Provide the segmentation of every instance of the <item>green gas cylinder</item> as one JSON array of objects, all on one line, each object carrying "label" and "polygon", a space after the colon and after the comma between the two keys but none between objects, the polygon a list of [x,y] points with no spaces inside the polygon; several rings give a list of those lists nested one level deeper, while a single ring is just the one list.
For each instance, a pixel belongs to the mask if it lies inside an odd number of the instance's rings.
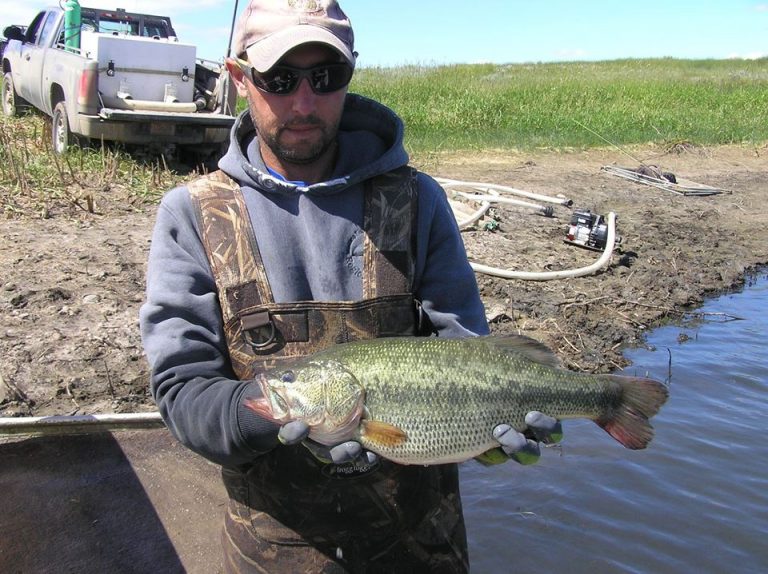
[{"label": "green gas cylinder", "polygon": [[81,15],[81,8],[78,0],[66,0],[61,5],[64,11],[64,40],[65,48],[68,50],[78,52],[80,47]]}]

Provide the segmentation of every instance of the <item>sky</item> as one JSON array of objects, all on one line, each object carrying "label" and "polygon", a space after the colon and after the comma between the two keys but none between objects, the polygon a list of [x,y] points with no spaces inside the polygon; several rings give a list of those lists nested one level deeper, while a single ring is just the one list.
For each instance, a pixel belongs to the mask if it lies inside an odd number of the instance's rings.
[{"label": "sky", "polygon": [[[427,0],[342,0],[341,5],[353,23],[359,66],[435,65],[457,63],[507,63],[608,60],[612,59],[670,57],[689,59],[710,58],[755,58],[768,56],[768,0],[477,0],[470,2]],[[248,1],[212,0],[88,0],[80,4],[91,7],[111,8],[122,7],[129,11],[160,13],[170,16],[181,42],[196,44],[198,57],[219,61],[226,55],[232,20],[236,4],[240,13]],[[46,5],[55,4],[57,0],[0,0],[0,29],[10,24],[26,24]]]}]

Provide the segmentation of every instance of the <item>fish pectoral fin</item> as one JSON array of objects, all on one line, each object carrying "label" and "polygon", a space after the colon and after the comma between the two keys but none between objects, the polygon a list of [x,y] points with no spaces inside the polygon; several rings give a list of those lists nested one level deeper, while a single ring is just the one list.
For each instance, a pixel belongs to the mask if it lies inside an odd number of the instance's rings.
[{"label": "fish pectoral fin", "polygon": [[361,423],[361,435],[365,437],[367,441],[378,444],[385,447],[390,447],[399,446],[407,440],[407,435],[403,430],[398,427],[388,423],[380,421],[364,419]]}]

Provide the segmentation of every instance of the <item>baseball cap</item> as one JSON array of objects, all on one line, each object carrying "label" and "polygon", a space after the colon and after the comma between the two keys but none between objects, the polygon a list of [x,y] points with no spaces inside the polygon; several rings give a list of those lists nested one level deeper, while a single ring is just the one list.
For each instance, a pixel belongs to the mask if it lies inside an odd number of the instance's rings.
[{"label": "baseball cap", "polygon": [[302,44],[318,42],[327,45],[339,52],[348,63],[354,67],[356,58],[354,50],[354,34],[349,20],[336,0],[251,0],[237,22],[232,48],[236,57],[246,53],[250,63],[259,72],[265,72],[277,63],[288,51]]}]

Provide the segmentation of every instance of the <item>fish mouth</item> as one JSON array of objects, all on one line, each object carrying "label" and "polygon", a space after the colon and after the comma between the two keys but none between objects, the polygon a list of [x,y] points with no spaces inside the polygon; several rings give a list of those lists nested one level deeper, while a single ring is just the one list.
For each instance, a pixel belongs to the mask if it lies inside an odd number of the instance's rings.
[{"label": "fish mouth", "polygon": [[275,419],[272,414],[272,410],[268,400],[262,397],[258,398],[247,398],[243,401],[243,405],[263,418],[274,421]]},{"label": "fish mouth", "polygon": [[260,374],[254,381],[258,386],[261,392],[261,396],[257,398],[247,398],[242,402],[247,408],[264,418],[277,422],[281,422],[281,417],[275,411],[273,402],[270,398],[274,390],[269,383],[268,379],[264,374]]}]

